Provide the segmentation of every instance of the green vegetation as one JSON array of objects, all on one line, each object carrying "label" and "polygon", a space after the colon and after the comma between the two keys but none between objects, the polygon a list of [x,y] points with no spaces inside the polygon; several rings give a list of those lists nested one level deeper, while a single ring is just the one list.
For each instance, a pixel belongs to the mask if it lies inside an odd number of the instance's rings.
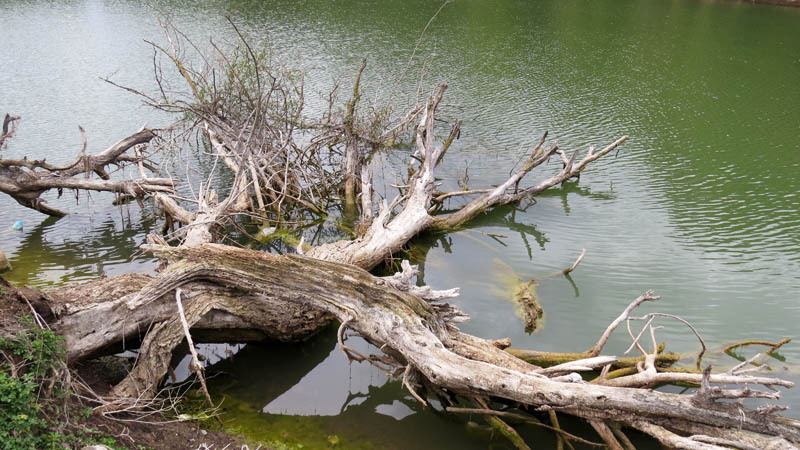
[{"label": "green vegetation", "polygon": [[[371,443],[359,438],[348,437],[342,434],[343,430],[333,430],[325,424],[325,419],[319,416],[300,416],[265,414],[258,408],[235,395],[227,394],[221,410],[222,425],[209,418],[200,421],[205,429],[223,431],[230,434],[244,436],[248,444],[253,448],[260,446],[275,450],[328,450],[338,448],[368,450],[376,448]],[[200,411],[206,407],[202,394],[196,391],[188,391],[181,401],[181,411]]]},{"label": "green vegetation", "polygon": [[12,339],[0,339],[0,450],[57,449],[100,443],[112,448],[119,448],[115,440],[81,426],[76,420],[89,418],[92,408],[81,408],[78,402],[70,401],[71,392],[68,371],[64,362],[65,352],[62,339],[51,331],[42,329],[35,325],[30,316],[21,319],[26,331],[19,333]]}]

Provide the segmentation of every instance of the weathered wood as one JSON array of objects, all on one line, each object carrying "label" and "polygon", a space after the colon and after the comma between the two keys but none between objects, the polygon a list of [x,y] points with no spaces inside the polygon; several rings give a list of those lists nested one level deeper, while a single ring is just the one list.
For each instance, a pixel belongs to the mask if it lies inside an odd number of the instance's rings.
[{"label": "weathered wood", "polygon": [[[436,94],[428,103],[416,131],[417,150],[423,158],[423,163],[409,181],[409,188],[404,197],[397,198],[390,206],[384,201],[378,214],[364,234],[353,240],[340,241],[315,247],[308,251],[307,255],[314,258],[352,264],[369,269],[384,261],[387,257],[397,252],[412,238],[430,226],[435,219],[427,213],[434,187],[436,166],[455,138],[460,128],[460,122],[456,121],[452,128],[449,136],[441,146],[434,146],[434,120],[435,112],[448,85],[442,84]],[[392,218],[393,210],[399,205],[404,202],[402,210]]]},{"label": "weathered wood", "polygon": [[[127,309],[126,302],[154,279],[143,275],[128,274],[59,288],[48,292],[51,306],[60,318],[52,327],[61,336],[66,339],[69,360],[78,360],[115,351],[139,347],[150,325],[176,317],[177,311],[169,296],[134,310]],[[269,339],[289,342],[304,339],[331,321],[331,316],[322,311],[305,306],[268,298],[256,299],[257,294],[245,292],[201,281],[183,285],[184,298],[222,305],[194,324],[193,331],[199,333],[198,342],[228,342],[236,340],[237,332],[241,339],[254,341]]]},{"label": "weathered wood", "polygon": [[[292,255],[281,256],[211,244],[190,248],[149,246],[148,250],[170,262],[167,271],[147,283],[138,294],[124,296],[111,302],[121,314],[130,315],[141,309],[158,309],[158,305],[173,303],[171,294],[177,286],[189,292],[194,283],[206,283],[251,293],[250,297],[234,297],[222,299],[186,295],[187,322],[191,323],[208,311],[219,308],[238,315],[255,308],[271,312],[276,305],[294,304],[329,312],[403,365],[409,365],[432,384],[457,394],[472,396],[478,394],[533,407],[552,408],[592,420],[609,420],[633,426],[636,421],[657,424],[670,430],[692,432],[694,424],[725,429],[734,428],[765,436],[776,436],[796,443],[800,442],[800,427],[796,422],[756,413],[742,415],[740,411],[713,405],[697,405],[690,396],[646,390],[557,381],[537,373],[537,368],[512,357],[489,342],[462,333],[439,317],[431,305],[417,297],[396,290],[391,284],[356,267]],[[165,373],[171,351],[182,339],[181,327],[174,316],[153,327],[145,339],[136,369],[113,392],[120,397],[136,396],[153,391]],[[777,379],[757,379],[740,378],[738,382],[759,382],[775,386],[792,386],[789,382]]]},{"label": "weathered wood", "polygon": [[3,121],[2,128],[0,132],[0,150],[2,150],[5,140],[13,136],[16,128],[16,121],[21,118],[18,116],[11,116],[10,114],[6,113]]},{"label": "weathered wood", "polygon": [[[435,145],[434,136],[435,114],[448,85],[443,82],[427,103],[415,131],[416,153],[421,159],[421,163],[407,183],[407,191],[390,204],[383,202],[377,216],[368,228],[355,239],[324,244],[309,250],[306,254],[315,258],[352,264],[369,269],[384,261],[399,250],[413,237],[426,230],[447,231],[458,227],[490,208],[499,205],[514,203],[539,194],[545,190],[581,173],[587,165],[612,151],[626,140],[628,136],[623,136],[596,153],[591,147],[583,159],[571,162],[560,172],[530,187],[520,189],[519,184],[528,173],[545,162],[559,150],[557,142],[544,151],[546,132],[521,168],[503,183],[491,190],[472,190],[483,194],[447,216],[431,216],[434,193],[440,201],[449,195],[436,192],[434,171],[460,132],[461,122],[455,121],[448,135],[440,145]],[[371,207],[372,201],[361,200],[365,208]],[[393,216],[393,209],[402,207],[399,213]],[[362,217],[371,217],[371,213],[362,212]]]},{"label": "weathered wood", "polygon": [[[638,342],[633,342],[642,355],[634,373],[614,378],[606,375],[616,358],[598,356],[612,331],[641,303],[658,299],[650,291],[637,299],[614,321],[595,346],[574,358],[581,360],[544,370],[502,350],[510,343],[486,340],[460,332],[454,324],[466,315],[452,305],[427,303],[458,294],[453,290],[439,291],[411,284],[415,269],[405,263],[401,274],[380,279],[363,270],[379,264],[424,230],[448,230],[459,226],[492,206],[519,201],[576,176],[589,164],[621,145],[624,136],[596,153],[592,146],[581,160],[576,151],[570,159],[554,144],[543,152],[544,136],[520,170],[499,186],[484,193],[449,216],[431,216],[436,167],[459,133],[461,124],[457,120],[440,146],[434,144],[435,113],[447,86],[443,83],[422,110],[415,137],[420,164],[414,168],[403,194],[389,204],[384,200],[377,216],[353,241],[340,241],[311,248],[307,256],[271,254],[213,244],[225,218],[242,212],[252,204],[248,179],[254,173],[252,149],[240,148],[247,143],[228,129],[224,139],[208,126],[204,130],[216,154],[237,174],[228,196],[220,202],[209,188],[201,189],[196,213],[186,211],[162,193],[158,179],[147,178],[139,157],[142,182],[177,220],[186,224],[184,242],[178,247],[168,247],[161,238],[151,238],[145,248],[164,261],[165,269],[156,277],[128,276],[52,291],[54,310],[60,317],[52,327],[66,338],[70,357],[80,359],[134,341],[141,344],[138,361],[126,378],[111,391],[116,401],[154,396],[169,367],[170,357],[191,326],[192,334],[203,329],[237,329],[289,340],[312,333],[333,316],[341,322],[340,343],[349,358],[395,366],[413,396],[425,404],[408,379],[412,376],[437,392],[516,405],[520,408],[565,412],[588,420],[611,446],[620,446],[612,430],[618,423],[638,428],[669,444],[697,448],[716,448],[729,430],[737,442],[770,442],[785,446],[800,443],[800,422],[773,415],[773,405],[753,410],[716,401],[720,399],[760,397],[774,399],[779,396],[748,389],[710,388],[710,383],[746,383],[790,387],[793,383],[775,378],[746,376],[736,372],[712,375],[662,373],[657,369],[660,356],[650,319],[645,326],[651,333],[654,350],[647,354]],[[60,169],[41,162],[0,161],[0,183],[5,172],[43,180],[35,170],[71,174],[97,172],[103,180],[84,189],[107,184],[102,166],[121,158],[123,143],[93,158],[82,152],[74,165]],[[565,165],[558,173],[528,188],[519,188],[522,178],[558,152]],[[704,384],[698,395],[680,395],[624,386],[646,387],[669,381],[690,381]],[[346,348],[341,336],[345,327],[355,331],[385,354],[366,356]],[[291,195],[292,174],[284,170],[284,176],[266,182],[279,184],[280,200],[275,203],[279,214],[281,201]],[[590,385],[576,372],[602,368],[601,376]],[[178,314],[173,298],[178,287],[183,293],[184,314]],[[519,448],[526,448],[511,429],[503,428]],[[361,176],[363,195],[371,195],[368,177]],[[31,191],[32,207],[45,208],[38,200],[39,191]],[[371,199],[362,199],[362,208],[372,208]],[[362,211],[362,218],[372,218],[371,211]],[[704,437],[695,439],[677,434],[699,435]]]},{"label": "weathered wood", "polygon": [[525,189],[508,192],[513,187],[518,186],[519,182],[529,171],[548,160],[550,156],[558,150],[557,142],[541,155],[538,154],[541,147],[537,147],[528,159],[522,169],[496,188],[475,199],[454,213],[444,217],[437,218],[432,228],[439,230],[448,230],[459,227],[487,209],[494,206],[512,203],[537,195],[550,188],[580,174],[588,164],[607,154],[627,140],[628,136],[623,136],[596,153],[590,148],[584,158],[575,163],[575,158],[578,153],[574,152],[573,159],[559,173]]},{"label": "weathered wood", "polygon": [[[547,367],[568,363],[592,357],[592,353],[588,351],[577,353],[540,351],[525,349],[508,348],[506,351],[514,356],[532,364]],[[680,355],[672,353],[662,353],[660,349],[656,360],[656,364],[661,367],[667,367],[679,361]],[[644,357],[622,357],[612,364],[613,367],[624,368],[635,368],[636,365],[644,361]]]},{"label": "weathered wood", "polygon": [[[102,152],[94,155],[85,154],[86,140],[82,129],[84,145],[76,160],[64,166],[58,166],[39,160],[21,159],[23,160],[0,159],[0,192],[8,194],[21,205],[55,217],[62,217],[68,213],[48,206],[40,196],[45,192],[52,189],[67,189],[101,191],[121,193],[138,198],[151,193],[173,193],[173,180],[163,178],[145,178],[137,180],[110,180],[105,169],[110,163],[119,165],[129,162],[140,162],[141,160],[123,157],[125,152],[138,145],[148,143],[156,136],[153,130],[143,128],[139,131],[121,140]],[[2,133],[0,144],[13,135],[13,125],[10,131]],[[88,179],[93,172],[100,176],[100,180]],[[75,177],[84,173],[86,177]],[[5,123],[7,129],[8,119]]]},{"label": "weathered wood", "polygon": [[358,135],[354,129],[354,125],[356,113],[356,109],[361,96],[360,91],[360,83],[362,74],[368,61],[364,59],[357,73],[353,89],[353,93],[351,99],[347,102],[345,116],[343,120],[343,132],[346,142],[344,168],[344,188],[345,214],[349,214],[351,217],[355,216],[356,204],[356,188],[362,177],[361,174],[364,162]]}]

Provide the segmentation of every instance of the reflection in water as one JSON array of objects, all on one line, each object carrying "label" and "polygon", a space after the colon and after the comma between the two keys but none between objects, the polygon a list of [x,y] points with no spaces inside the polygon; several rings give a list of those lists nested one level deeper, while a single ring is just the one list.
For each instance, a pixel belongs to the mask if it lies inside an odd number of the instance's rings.
[{"label": "reflection in water", "polygon": [[613,192],[613,181],[606,192],[595,192],[593,189],[580,185],[579,180],[569,180],[556,189],[551,189],[541,194],[539,198],[554,196],[560,197],[562,207],[565,215],[569,216],[571,211],[568,200],[569,194],[574,194],[600,201],[610,201],[615,199]]},{"label": "reflection in water", "polygon": [[[433,399],[429,407],[422,408],[396,380],[389,380],[383,372],[368,364],[349,363],[336,344],[336,327],[332,327],[305,343],[288,344],[247,345],[234,355],[207,368],[209,390],[215,399],[224,398],[222,419],[230,430],[243,433],[250,438],[267,444],[279,442],[292,448],[329,448],[329,439],[333,436],[340,440],[342,448],[408,449],[413,448],[461,449],[510,448],[505,440],[494,435],[479,417],[442,415],[440,403]],[[519,429],[523,436],[545,449],[556,444],[553,435],[545,430],[522,425]],[[347,344],[365,353],[378,351],[360,339],[350,339]],[[584,425],[566,419],[566,428],[577,433],[592,434]],[[642,441],[639,448],[650,448],[651,442]]]},{"label": "reflection in water", "polygon": [[[297,384],[310,372],[327,358],[336,345],[335,333],[326,332],[304,343],[290,344],[275,343],[258,345],[247,345],[230,358],[221,361],[209,368],[209,388],[216,392],[249,399],[255,404],[266,405]],[[236,374],[236,377],[231,377],[227,374]],[[221,374],[215,377],[210,374]]]},{"label": "reflection in water", "polygon": [[[145,234],[154,227],[155,219],[152,213],[142,214],[137,206],[126,205],[118,208],[108,208],[97,213],[83,214],[73,214],[60,219],[49,217],[19,233],[11,260],[14,270],[4,275],[7,280],[21,284],[39,286],[54,286],[74,281],[82,281],[134,271],[140,272],[152,271],[154,265],[149,258],[134,260],[136,254]],[[131,217],[131,210],[136,218]]]},{"label": "reflection in water", "polygon": [[[516,233],[524,246],[529,260],[533,260],[533,249],[529,240],[532,237],[541,252],[545,251],[549,238],[533,224],[524,223],[530,216],[529,210],[536,205],[536,201],[530,201],[523,205],[505,205],[494,208],[475,218],[454,234],[473,240],[490,252],[497,253],[496,244],[509,249],[505,241],[509,238],[509,232]],[[419,283],[424,284],[426,256],[431,249],[440,247],[445,254],[453,254],[453,234],[428,233],[414,240],[406,255],[413,264],[419,264]],[[573,181],[569,181],[542,194],[538,199],[560,198],[564,216],[570,216],[568,196],[572,194],[598,201],[612,201],[615,197],[612,189],[607,193],[588,187],[584,187]],[[571,277],[566,277],[576,291],[577,297],[577,287]],[[490,244],[477,235],[482,235],[495,242]],[[453,213],[456,208],[449,210],[441,210],[441,214]],[[499,230],[494,232],[488,230]]]}]

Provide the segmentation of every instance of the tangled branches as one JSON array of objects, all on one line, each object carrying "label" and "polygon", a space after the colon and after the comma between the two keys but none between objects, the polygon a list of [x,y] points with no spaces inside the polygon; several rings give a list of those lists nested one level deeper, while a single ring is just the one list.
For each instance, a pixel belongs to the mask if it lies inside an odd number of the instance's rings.
[{"label": "tangled branches", "polygon": [[[353,205],[367,151],[365,146],[375,149],[390,141],[411,122],[413,115],[400,120],[388,130],[389,108],[371,108],[368,114],[359,114],[360,81],[366,60],[358,70],[351,99],[344,106],[337,105],[338,83],[327,97],[327,110],[316,116],[307,113],[303,73],[289,68],[274,56],[270,48],[252,46],[234,23],[230,21],[239,43],[228,47],[212,40],[203,49],[169,24],[162,24],[167,44],[163,45],[148,41],[154,50],[154,65],[158,90],[154,96],[128,87],[121,87],[141,97],[153,108],[178,114],[181,119],[169,129],[172,150],[182,148],[182,143],[198,135],[213,158],[220,159],[236,175],[228,197],[237,198],[236,207],[216,216],[214,220],[221,221],[229,214],[253,214],[277,224],[296,224],[325,217],[332,208],[341,205],[337,198],[342,188],[347,204]],[[161,61],[174,68],[186,89],[173,89]],[[184,214],[172,214],[172,218],[187,224],[193,219]]]}]

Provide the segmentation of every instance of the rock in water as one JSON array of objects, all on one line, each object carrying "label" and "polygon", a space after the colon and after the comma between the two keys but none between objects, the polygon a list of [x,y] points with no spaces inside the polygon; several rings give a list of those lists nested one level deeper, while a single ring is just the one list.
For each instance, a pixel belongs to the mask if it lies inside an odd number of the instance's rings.
[{"label": "rock in water", "polygon": [[10,263],[2,251],[0,251],[0,273],[2,273],[11,270],[12,268]]}]

